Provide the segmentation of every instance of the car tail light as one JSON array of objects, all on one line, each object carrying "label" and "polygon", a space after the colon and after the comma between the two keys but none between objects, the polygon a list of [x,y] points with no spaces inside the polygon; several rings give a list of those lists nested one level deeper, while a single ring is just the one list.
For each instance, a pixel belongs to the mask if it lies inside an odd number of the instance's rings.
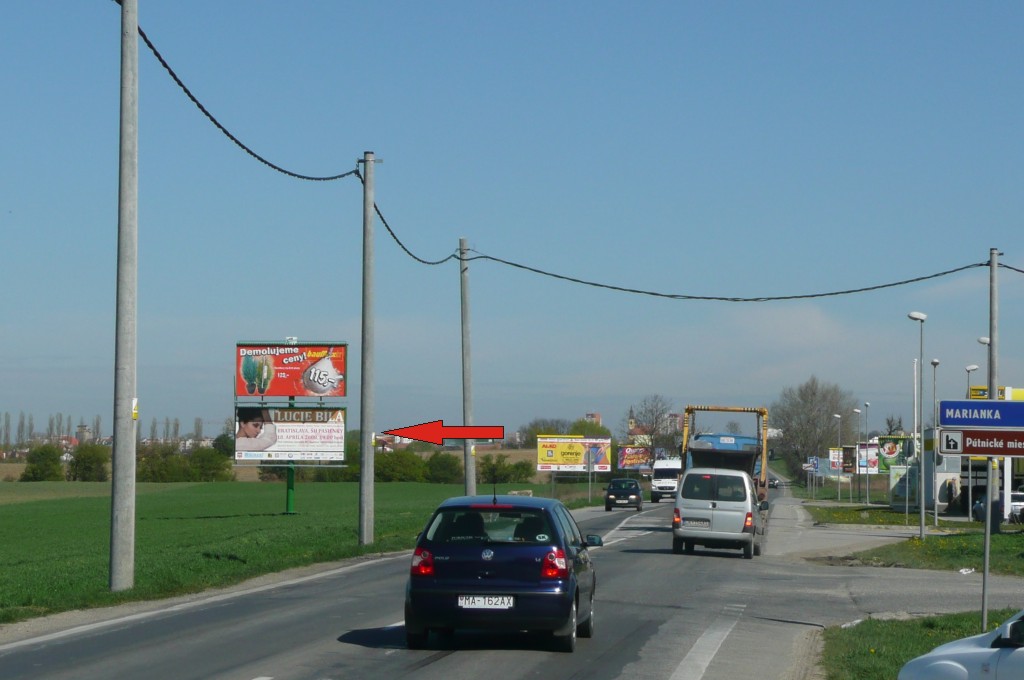
[{"label": "car tail light", "polygon": [[542,565],[542,578],[557,579],[563,579],[569,576],[565,552],[560,548],[553,548],[546,556]]},{"label": "car tail light", "polygon": [[414,552],[412,559],[411,570],[411,575],[416,576],[432,576],[434,573],[434,558],[431,552],[421,547],[417,547]]},{"label": "car tail light", "polygon": [[672,520],[673,526],[681,526],[681,518],[680,513],[677,507],[674,511],[673,519]]},{"label": "car tail light", "polygon": [[753,524],[752,513],[748,512],[745,519],[744,524],[744,532],[752,532],[754,527],[753,528]]}]

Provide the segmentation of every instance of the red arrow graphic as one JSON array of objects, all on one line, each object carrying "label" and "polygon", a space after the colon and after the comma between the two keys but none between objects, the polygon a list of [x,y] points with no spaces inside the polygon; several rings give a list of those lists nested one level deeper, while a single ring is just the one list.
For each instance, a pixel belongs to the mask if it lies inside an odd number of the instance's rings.
[{"label": "red arrow graphic", "polygon": [[385,431],[382,433],[435,444],[442,445],[444,439],[504,439],[504,426],[444,426],[442,419],[430,422]]}]

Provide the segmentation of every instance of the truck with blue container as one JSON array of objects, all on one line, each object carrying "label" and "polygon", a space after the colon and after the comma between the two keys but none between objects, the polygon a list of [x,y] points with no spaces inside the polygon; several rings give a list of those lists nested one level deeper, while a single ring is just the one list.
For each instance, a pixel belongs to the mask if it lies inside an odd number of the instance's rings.
[{"label": "truck with blue container", "polygon": [[[681,452],[684,463],[684,470],[693,467],[722,468],[745,471],[753,479],[759,502],[767,497],[768,428],[768,409],[763,407],[747,407],[688,405],[684,413]],[[695,432],[695,419],[698,412],[743,413],[757,416],[757,436],[731,434]]]}]

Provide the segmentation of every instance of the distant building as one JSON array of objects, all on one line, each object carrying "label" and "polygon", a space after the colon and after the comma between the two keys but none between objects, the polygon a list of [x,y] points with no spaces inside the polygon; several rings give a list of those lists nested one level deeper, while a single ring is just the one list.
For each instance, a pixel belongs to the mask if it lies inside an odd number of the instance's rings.
[{"label": "distant building", "polygon": [[584,420],[588,422],[594,423],[598,425],[602,425],[602,421],[601,414],[596,412],[592,413],[585,413]]}]

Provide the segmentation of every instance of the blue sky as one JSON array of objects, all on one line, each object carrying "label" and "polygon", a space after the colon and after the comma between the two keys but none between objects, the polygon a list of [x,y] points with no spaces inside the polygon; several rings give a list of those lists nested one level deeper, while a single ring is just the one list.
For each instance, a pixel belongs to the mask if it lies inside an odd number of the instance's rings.
[{"label": "blue sky", "polygon": [[[661,293],[737,297],[803,295],[879,285],[986,261],[991,246],[1001,249],[1004,263],[1024,270],[1024,127],[1024,5],[1009,2],[769,3],[200,2],[139,0],[139,24],[195,96],[233,134],[269,161],[303,175],[332,175],[353,169],[365,150],[376,152],[376,202],[403,243],[421,259],[442,260],[466,237],[474,251],[575,278]],[[870,427],[895,414],[911,426],[918,327],[905,314],[925,311],[926,399],[931,399],[931,357],[939,358],[938,398],[961,398],[968,364],[986,364],[978,336],[988,335],[988,269],[979,268],[929,281],[857,295],[759,303],[666,300],[569,283],[487,261],[474,261],[470,273],[475,422],[513,430],[537,417],[575,418],[596,410],[616,432],[630,405],[656,393],[676,404],[770,405],[783,389],[816,376],[872,403]],[[308,183],[277,173],[243,153],[198,111],[140,40],[138,386],[143,434],[153,419],[179,418],[185,432],[199,416],[214,433],[232,413],[232,353],[240,340],[338,340],[350,343],[350,427],[358,426],[362,197],[358,179]],[[6,3],[0,9],[4,146],[0,172],[0,233],[3,237],[0,412],[33,414],[39,430],[57,412],[112,430],[117,212],[120,12],[110,0]],[[462,423],[458,267],[420,265],[398,248],[378,220],[376,232],[376,431],[442,418],[449,424]],[[1000,270],[1000,383],[1024,386],[1020,346],[1024,274]]]}]

